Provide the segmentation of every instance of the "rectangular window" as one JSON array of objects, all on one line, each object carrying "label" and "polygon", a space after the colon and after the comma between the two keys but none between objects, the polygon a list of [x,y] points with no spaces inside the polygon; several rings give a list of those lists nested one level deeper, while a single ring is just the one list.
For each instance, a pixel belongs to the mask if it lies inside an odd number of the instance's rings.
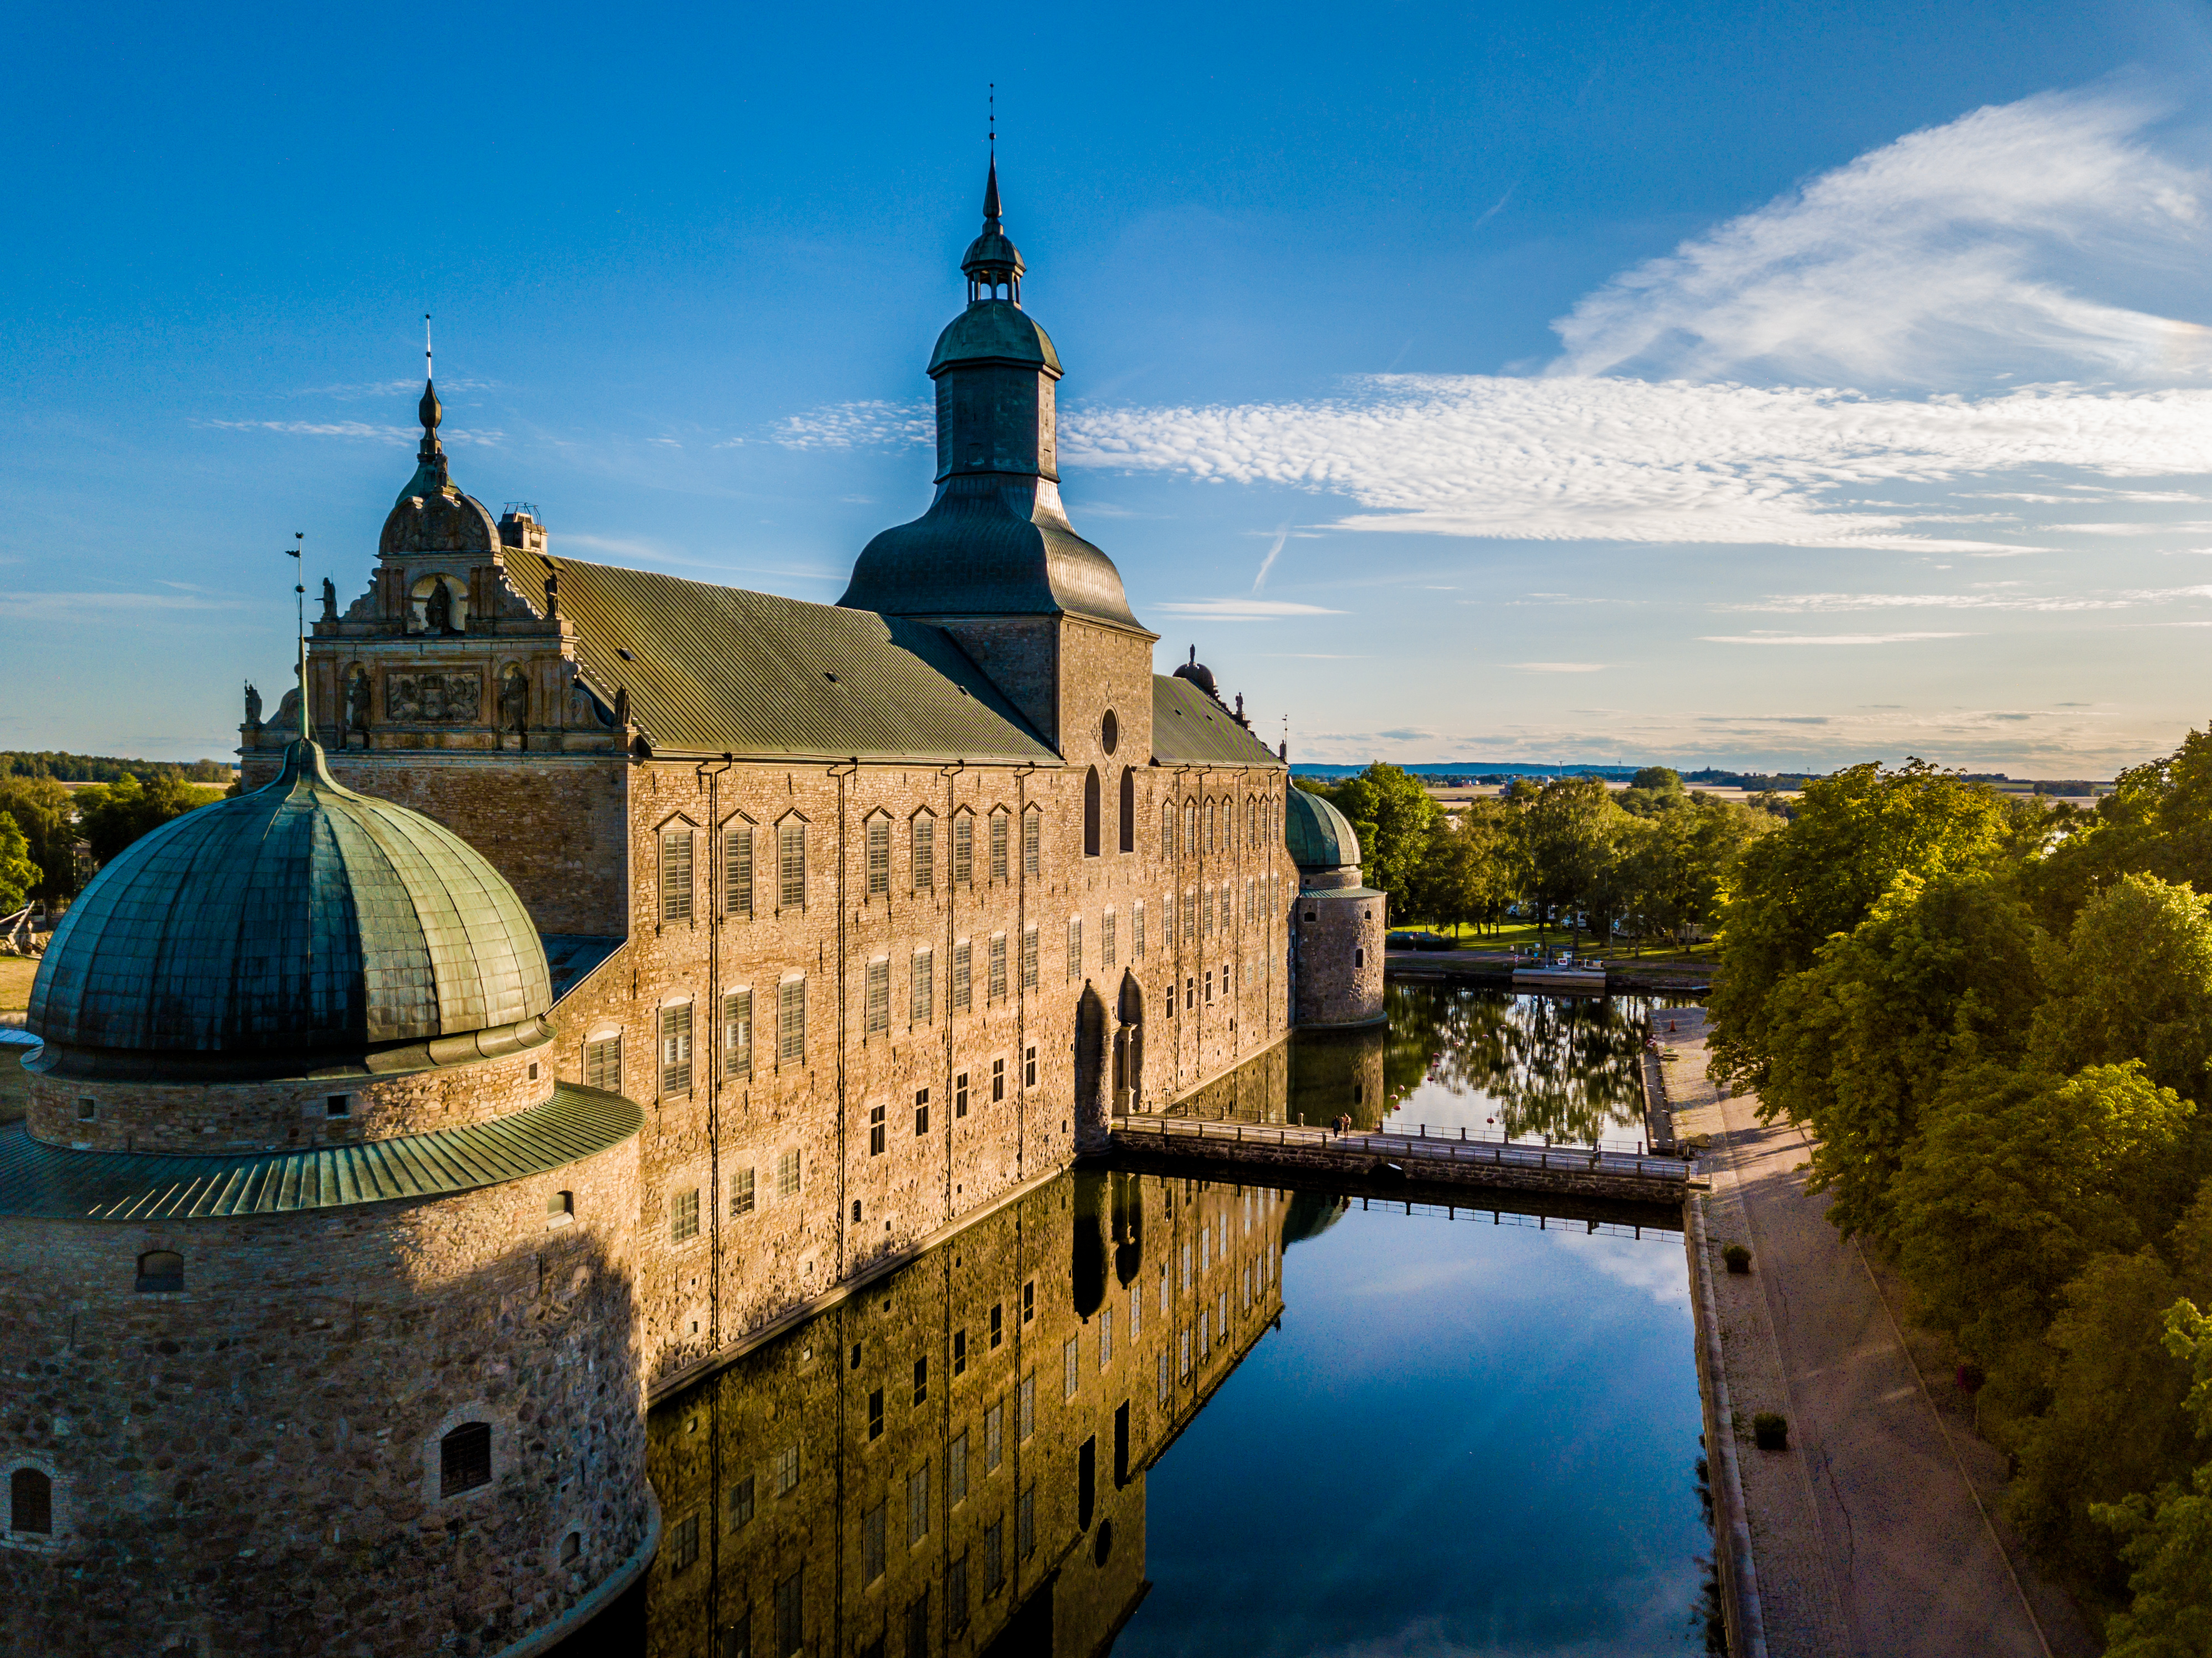
[{"label": "rectangular window", "polygon": [[1034,807],[1024,811],[1023,830],[1023,851],[1025,875],[1035,876],[1041,875],[1041,813]]},{"label": "rectangular window", "polygon": [[933,951],[924,947],[913,952],[910,969],[910,1019],[913,1023],[926,1025],[933,1023],[934,1002]]},{"label": "rectangular window", "polygon": [[1201,1360],[1210,1354],[1208,1311],[1202,1309],[1199,1313],[1197,1330],[1199,1353]]},{"label": "rectangular window", "polygon": [[884,1430],[884,1400],[883,1390],[878,1388],[870,1393],[867,1406],[867,1437],[872,1441],[881,1436]]},{"label": "rectangular window", "polygon": [[1003,1454],[1003,1403],[995,1403],[986,1412],[984,1422],[984,1466],[987,1473],[994,1472],[1000,1466]]},{"label": "rectangular window", "polygon": [[955,1118],[963,1118],[967,1114],[969,1097],[969,1073],[963,1072],[957,1074],[955,1080]]},{"label": "rectangular window", "polygon": [[799,1481],[800,1451],[797,1442],[783,1448],[775,1454],[774,1479],[775,1492],[779,1497],[787,1494],[794,1489]]},{"label": "rectangular window", "polygon": [[1251,878],[1247,878],[1244,885],[1244,920],[1249,923],[1255,920],[1258,914],[1255,881]]},{"label": "rectangular window", "polygon": [[914,818],[911,832],[911,849],[913,886],[915,891],[932,891],[934,887],[934,818],[926,814]]},{"label": "rectangular window", "polygon": [[1183,814],[1183,846],[1193,856],[1198,853],[1197,808],[1195,803],[1186,803]]},{"label": "rectangular window", "polygon": [[887,896],[889,891],[890,861],[890,825],[888,817],[878,817],[868,820],[866,835],[866,890],[869,896]]},{"label": "rectangular window", "polygon": [[1217,1292],[1216,1329],[1222,1339],[1226,1340],[1229,1326],[1228,1301],[1228,1292],[1225,1288]]},{"label": "rectangular window", "polygon": [[1200,926],[1202,935],[1211,935],[1215,929],[1217,897],[1220,896],[1214,888],[1208,887],[1202,891],[1200,900]]},{"label": "rectangular window", "polygon": [[1191,1333],[1188,1329],[1179,1333],[1180,1376],[1187,1381],[1191,1373]]},{"label": "rectangular window", "polygon": [[1003,1335],[1003,1303],[994,1303],[990,1309],[988,1345],[994,1350],[1001,1345]]},{"label": "rectangular window", "polygon": [[880,1104],[869,1108],[869,1155],[878,1156],[884,1152],[886,1128],[885,1123],[886,1108]]},{"label": "rectangular window", "polygon": [[1139,900],[1132,905],[1132,952],[1133,959],[1142,959],[1146,952],[1145,903]]},{"label": "rectangular window", "polygon": [[1083,965],[1083,923],[1080,916],[1070,918],[1067,926],[1066,947],[1066,978],[1068,982],[1075,982],[1082,977]]},{"label": "rectangular window", "polygon": [[684,823],[666,828],[661,835],[661,907],[663,920],[690,920],[693,915],[694,845],[692,829]]},{"label": "rectangular window", "polygon": [[945,1581],[945,1622],[948,1634],[957,1634],[966,1628],[969,1619],[968,1555],[964,1552],[948,1564]]},{"label": "rectangular window", "polygon": [[862,1579],[864,1586],[872,1583],[884,1576],[886,1569],[886,1503],[879,1503],[862,1515]]},{"label": "rectangular window", "polygon": [[989,945],[987,993],[990,1001],[996,1002],[1005,1000],[1007,992],[1006,967],[1006,941],[1005,933],[997,933],[991,936]]},{"label": "rectangular window", "polygon": [[968,1463],[969,1436],[964,1430],[951,1441],[948,1449],[948,1473],[946,1498],[949,1506],[956,1505],[964,1500],[968,1491]]},{"label": "rectangular window", "polygon": [[1172,803],[1163,802],[1161,855],[1164,860],[1171,859],[1175,854],[1175,810]]},{"label": "rectangular window", "polygon": [[661,1010],[659,1017],[661,1065],[661,1091],[665,1096],[689,1093],[692,1084],[691,1056],[691,1009],[689,1004]]},{"label": "rectangular window", "polygon": [[617,1035],[592,1041],[586,1044],[586,1084],[590,1087],[619,1094],[622,1087],[621,1037]]},{"label": "rectangular window", "polygon": [[1033,1321],[1035,1315],[1035,1281],[1024,1284],[1022,1294],[1022,1322],[1026,1323]]},{"label": "rectangular window", "polygon": [[925,1464],[910,1473],[907,1484],[907,1543],[909,1547],[918,1545],[929,1532],[929,1467]]},{"label": "rectangular window", "polygon": [[1026,1442],[1035,1430],[1035,1408],[1036,1379],[1034,1372],[1022,1378],[1018,1385],[1017,1405],[1017,1442]]},{"label": "rectangular window", "polygon": [[778,824],[779,908],[803,910],[805,905],[806,886],[805,823],[794,817]]},{"label": "rectangular window", "polygon": [[699,1552],[698,1540],[699,1525],[697,1514],[684,1516],[668,1529],[672,1570],[680,1572],[696,1562]]},{"label": "rectangular window", "polygon": [[780,1063],[803,1061],[805,1054],[806,1016],[805,983],[803,977],[787,980],[778,986],[778,1055]]},{"label": "rectangular window", "polygon": [[1182,1272],[1182,1288],[1186,1294],[1191,1290],[1193,1284],[1193,1271],[1192,1246],[1187,1242],[1182,1246],[1181,1256]]},{"label": "rectangular window", "polygon": [[1185,891],[1182,902],[1182,937],[1186,944],[1193,942],[1196,936],[1197,912],[1197,890],[1194,888]]},{"label": "rectangular window", "polygon": [[915,1102],[915,1134],[917,1138],[924,1137],[928,1133],[930,1090],[923,1089],[916,1091]]},{"label": "rectangular window", "polygon": [[974,817],[965,811],[956,813],[953,819],[952,882],[957,888],[972,885],[973,837]]},{"label": "rectangular window", "polygon": [[999,1591],[1004,1585],[1003,1543],[1002,1521],[995,1520],[983,1528],[981,1542],[982,1594],[987,1599]]},{"label": "rectangular window", "polygon": [[1142,1309],[1145,1298],[1140,1286],[1132,1290],[1130,1295],[1128,1325],[1128,1340],[1133,1344],[1141,1340]]},{"label": "rectangular window", "polygon": [[729,1529],[740,1529],[752,1520],[755,1505],[755,1485],[753,1478],[749,1475],[731,1485],[728,1492],[726,1513]]},{"label": "rectangular window", "polygon": [[1017,1502],[1016,1523],[1016,1552],[1018,1558],[1026,1558],[1035,1551],[1035,1488],[1033,1485],[1020,1493]]},{"label": "rectangular window", "polygon": [[754,915],[754,831],[750,825],[732,825],[724,830],[725,868],[725,908],[727,914],[750,919]]},{"label": "rectangular window", "polygon": [[800,1191],[801,1181],[800,1152],[793,1148],[780,1152],[778,1161],[778,1195],[787,1197],[797,1194]]},{"label": "rectangular window", "polygon": [[1164,1349],[1157,1356],[1156,1392],[1158,1402],[1164,1406],[1168,1402],[1171,1388],[1169,1353]]},{"label": "rectangular window", "polygon": [[1005,1097],[1005,1060],[998,1057],[992,1061],[992,1088],[991,1097],[994,1103],[1002,1102]]},{"label": "rectangular window", "polygon": [[1204,998],[1206,1004],[1210,1005],[1214,1001],[1214,975],[1212,968],[1207,968],[1204,974]]},{"label": "rectangular window", "polygon": [[1212,1263],[1212,1235],[1211,1223],[1200,1226],[1199,1236],[1198,1270],[1202,1274],[1208,1271]]},{"label": "rectangular window", "polygon": [[1021,937],[1021,987],[1024,991],[1036,989],[1039,982],[1039,954],[1038,929],[1033,926],[1024,929]]},{"label": "rectangular window", "polygon": [[1116,916],[1115,911],[1110,908],[1104,912],[1102,920],[1101,942],[1101,963],[1103,968],[1110,969],[1116,964]]},{"label": "rectangular window", "polygon": [[1037,1050],[1035,1045],[1030,1045],[1024,1050],[1024,1087],[1034,1089],[1037,1084]]},{"label": "rectangular window", "polygon": [[972,1008],[972,957],[970,939],[956,940],[953,955],[952,993],[952,1009],[955,1013],[966,1013]]},{"label": "rectangular window", "polygon": [[755,1173],[750,1166],[733,1169],[731,1178],[731,1216],[735,1218],[752,1212],[755,1207]]},{"label": "rectangular window", "polygon": [[776,1582],[775,1589],[776,1633],[775,1658],[793,1658],[804,1651],[805,1643],[804,1617],[803,1569]]},{"label": "rectangular window", "polygon": [[993,813],[989,820],[990,878],[994,883],[1003,884],[1009,879],[1008,817],[1002,810]]},{"label": "rectangular window", "polygon": [[886,1034],[890,1022],[890,963],[888,958],[879,958],[867,962],[865,971],[865,1028],[867,1034]]},{"label": "rectangular window", "polygon": [[927,1402],[927,1359],[924,1357],[916,1360],[914,1363],[912,1403],[917,1406]]},{"label": "rectangular window", "polygon": [[681,1242],[698,1237],[700,1230],[700,1191],[696,1187],[672,1193],[671,1206],[671,1236],[672,1242]]},{"label": "rectangular window", "polygon": [[963,1327],[953,1332],[952,1346],[952,1371],[956,1377],[964,1374],[967,1360],[967,1333]]},{"label": "rectangular window", "polygon": [[926,1588],[906,1607],[904,1658],[929,1658],[930,1637],[929,1590]]},{"label": "rectangular window", "polygon": [[1063,1400],[1071,1400],[1074,1397],[1079,1383],[1079,1336],[1071,1336],[1063,1345]]},{"label": "rectangular window", "polygon": [[1111,1364],[1113,1344],[1113,1310],[1110,1306],[1102,1309],[1099,1315],[1100,1324],[1098,1339],[1099,1357],[1098,1362],[1100,1371],[1104,1372]]},{"label": "rectangular window", "polygon": [[735,1078],[750,1077],[752,1068],[752,997],[750,988],[730,993],[724,997],[725,1074]]}]

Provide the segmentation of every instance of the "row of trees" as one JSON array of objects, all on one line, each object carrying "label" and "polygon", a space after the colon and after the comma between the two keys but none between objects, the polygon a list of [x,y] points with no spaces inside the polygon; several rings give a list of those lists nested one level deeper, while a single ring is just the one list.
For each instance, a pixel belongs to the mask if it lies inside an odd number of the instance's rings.
[{"label": "row of trees", "polygon": [[141,836],[175,817],[222,797],[222,790],[188,782],[171,771],[142,780],[127,772],[114,782],[71,789],[50,777],[0,777],[0,914],[9,914],[34,900],[51,912],[72,900],[93,872]]},{"label": "row of trees", "polygon": [[1419,781],[1397,767],[1379,763],[1334,786],[1301,778],[1297,786],[1324,796],[1345,813],[1361,838],[1365,879],[1392,895],[1396,915],[1448,926],[1500,923],[1510,910],[1575,932],[1586,925],[1601,938],[1610,937],[1615,922],[1636,937],[1675,938],[1714,920],[1723,882],[1742,849],[1785,821],[1774,803],[1746,805],[1686,790],[1678,774],[1663,767],[1638,771],[1627,791],[1617,793],[1595,777],[1514,783],[1499,797],[1474,799],[1455,819],[1446,814]]},{"label": "row of trees", "polygon": [[2212,1649],[2212,732],[2193,733],[2174,756],[2127,773],[2094,811],[2051,811],[1917,762],[1896,771],[1865,765],[1808,785],[1793,823],[1743,848],[1728,885],[1715,996],[1715,1072],[1760,1092],[1763,1110],[1805,1122],[1815,1138],[1811,1181],[1832,1195],[1832,1219],[1895,1259],[1931,1322],[1949,1332],[1982,1380],[1981,1429],[2016,1459],[2008,1516],[2037,1550],[2106,1611],[2114,1658],[2154,1658]]}]

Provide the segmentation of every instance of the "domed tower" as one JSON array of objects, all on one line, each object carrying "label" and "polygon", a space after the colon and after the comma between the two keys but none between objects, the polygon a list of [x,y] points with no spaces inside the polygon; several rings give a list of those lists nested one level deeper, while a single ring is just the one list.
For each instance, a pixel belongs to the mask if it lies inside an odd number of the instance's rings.
[{"label": "domed tower", "polygon": [[644,1568],[658,1531],[645,1467],[633,1291],[639,1108],[617,1096],[555,1081],[546,957],[520,898],[483,857],[433,820],[336,784],[316,744],[299,739],[271,785],[173,819],[106,865],[65,917],[33,983],[28,1119],[0,1131],[0,1370],[41,1381],[0,1425],[8,1526],[0,1534],[1,1619],[10,1650],[495,1654],[586,1618]]},{"label": "domed tower", "polygon": [[982,229],[963,258],[969,304],[940,333],[927,372],[935,384],[937,440],[935,497],[921,518],[878,534],[861,552],[840,605],[929,620],[948,628],[1057,750],[1073,761],[1094,744],[1101,695],[1117,713],[1115,731],[1139,754],[1150,752],[1152,635],[1133,616],[1113,560],[1074,530],[1060,500],[1056,443],[1055,388],[1064,372],[1052,340],[1020,304],[1025,262],[1004,230],[994,160],[987,179]]},{"label": "domed tower", "polygon": [[1384,1019],[1382,956],[1388,896],[1362,884],[1359,842],[1351,824],[1338,809],[1319,796],[1294,786],[1286,793],[1285,841],[1300,880],[1291,919],[1293,1023],[1302,1029],[1357,1027],[1376,1023]]}]

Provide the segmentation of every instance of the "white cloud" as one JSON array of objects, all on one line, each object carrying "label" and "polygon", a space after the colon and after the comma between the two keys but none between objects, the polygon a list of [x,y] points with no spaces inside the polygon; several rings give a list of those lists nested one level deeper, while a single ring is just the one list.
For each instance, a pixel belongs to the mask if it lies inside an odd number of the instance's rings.
[{"label": "white cloud", "polygon": [[[284,434],[368,439],[388,444],[411,446],[419,442],[422,428],[353,421],[331,422],[204,419],[193,422],[204,428],[238,432],[269,431]],[[440,427],[438,435],[445,444],[496,444],[505,437],[504,432],[491,428],[466,429]]]},{"label": "white cloud", "polygon": [[1155,604],[1148,608],[1167,615],[1229,622],[1275,620],[1298,616],[1341,615],[1342,611],[1310,604],[1252,598],[1228,598],[1177,602]]},{"label": "white cloud", "polygon": [[1958,632],[1900,632],[1879,634],[1808,635],[1757,631],[1743,635],[1700,635],[1705,642],[1774,646],[1875,646],[1914,641],[1954,639],[1971,635]]},{"label": "white cloud", "polygon": [[1522,662],[1508,665],[1521,671],[1531,673],[1586,673],[1603,671],[1607,665],[1593,663],[1562,662]]},{"label": "white cloud", "polygon": [[2071,280],[2118,264],[2182,269],[2196,260],[2204,226],[2203,177],[2151,149],[2141,135],[2162,112],[2142,98],[2106,89],[2039,94],[1906,136],[1613,279],[1554,325],[1566,348],[1559,367],[1573,374],[1623,371],[1660,376],[1837,379],[1893,386],[1949,386],[2005,373],[2028,379],[2090,372],[2158,380],[2203,369],[2212,335],[2198,325],[2083,297]]},{"label": "white cloud", "polygon": [[934,404],[926,399],[901,404],[875,399],[823,407],[781,420],[771,429],[774,441],[789,448],[848,448],[877,445],[934,444]]},{"label": "white cloud", "polygon": [[2101,594],[2036,595],[2005,592],[1939,594],[1905,594],[1824,592],[1794,595],[1769,595],[1759,600],[1718,604],[1714,608],[1725,611],[1826,613],[1905,608],[1963,609],[2028,612],[2075,612],[2125,609],[2142,604],[2212,598],[2212,583],[2168,588],[2118,590]]}]

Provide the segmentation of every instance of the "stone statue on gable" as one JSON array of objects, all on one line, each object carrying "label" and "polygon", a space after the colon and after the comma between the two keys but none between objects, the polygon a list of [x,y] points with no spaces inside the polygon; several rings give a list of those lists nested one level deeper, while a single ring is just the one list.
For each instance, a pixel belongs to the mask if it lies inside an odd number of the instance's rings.
[{"label": "stone statue on gable", "polygon": [[244,689],[245,709],[245,725],[258,728],[262,723],[262,698],[256,687],[250,682],[246,682]]}]

